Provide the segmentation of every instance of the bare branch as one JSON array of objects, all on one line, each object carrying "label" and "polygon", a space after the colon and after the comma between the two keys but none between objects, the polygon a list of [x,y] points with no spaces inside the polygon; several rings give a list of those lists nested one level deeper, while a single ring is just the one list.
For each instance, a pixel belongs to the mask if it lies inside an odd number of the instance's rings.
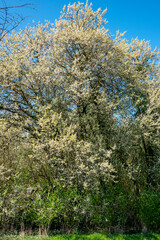
[{"label": "bare branch", "polygon": [[0,10],[0,41],[4,38],[6,34],[7,34],[19,26],[22,21],[24,21],[25,18],[26,20],[26,16],[21,16],[20,14],[10,11],[13,9],[17,9],[26,7],[30,7],[36,4],[32,3],[30,3],[28,2],[23,4],[17,5],[10,5],[12,6],[7,5],[5,0],[0,0],[1,5]]},{"label": "bare branch", "polygon": [[8,9],[15,8],[20,8],[28,6],[35,5],[34,3],[27,3],[25,4],[20,5],[10,6],[0,7],[0,10]]}]

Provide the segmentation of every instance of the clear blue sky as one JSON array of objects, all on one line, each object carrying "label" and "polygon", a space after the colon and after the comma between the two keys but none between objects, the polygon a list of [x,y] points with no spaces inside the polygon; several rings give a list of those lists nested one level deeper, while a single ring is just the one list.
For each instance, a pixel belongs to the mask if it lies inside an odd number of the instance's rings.
[{"label": "clear blue sky", "polygon": [[[139,39],[149,40],[153,50],[156,46],[159,50],[160,48],[160,0],[93,0],[88,2],[93,2],[93,9],[96,10],[100,7],[103,11],[106,7],[108,10],[106,16],[108,23],[106,27],[109,29],[112,34],[115,34],[118,29],[121,32],[127,31],[125,36],[129,40],[138,36]],[[28,15],[29,17],[22,23],[20,27],[22,28],[28,24],[32,25],[32,20],[35,20],[35,23],[39,21],[43,23],[47,20],[54,22],[54,20],[59,18],[62,9],[64,5],[68,5],[70,3],[74,3],[76,0],[29,0],[38,5],[35,6],[35,10],[29,9],[23,9],[23,15]],[[85,2],[84,0],[79,2]]]}]

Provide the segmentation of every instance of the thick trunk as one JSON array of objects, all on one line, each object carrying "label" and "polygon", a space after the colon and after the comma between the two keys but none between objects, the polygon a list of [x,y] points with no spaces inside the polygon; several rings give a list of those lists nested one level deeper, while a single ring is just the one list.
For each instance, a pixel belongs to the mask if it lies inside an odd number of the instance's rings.
[{"label": "thick trunk", "polygon": [[44,226],[43,231],[43,235],[42,233],[43,237],[47,237],[48,236],[49,226],[45,225],[47,226]]}]

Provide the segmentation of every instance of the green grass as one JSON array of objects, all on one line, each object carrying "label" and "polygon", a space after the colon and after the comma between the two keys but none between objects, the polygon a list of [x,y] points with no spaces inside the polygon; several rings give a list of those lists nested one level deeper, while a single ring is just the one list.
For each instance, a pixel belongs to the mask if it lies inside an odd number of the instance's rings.
[{"label": "green grass", "polygon": [[19,236],[6,236],[0,237],[0,240],[36,240],[40,239],[45,240],[160,240],[160,234],[154,234],[150,233],[144,234],[124,235],[118,234],[106,235],[98,233],[93,233],[95,234],[85,235],[72,234],[70,235],[58,235],[50,237],[40,238],[37,236],[32,237],[32,236],[21,237]]}]

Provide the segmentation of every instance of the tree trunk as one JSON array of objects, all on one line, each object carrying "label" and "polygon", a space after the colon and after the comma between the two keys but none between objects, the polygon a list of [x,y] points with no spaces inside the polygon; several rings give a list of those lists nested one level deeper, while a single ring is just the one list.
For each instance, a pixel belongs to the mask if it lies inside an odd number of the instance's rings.
[{"label": "tree trunk", "polygon": [[21,228],[20,236],[21,234],[21,236],[25,236],[25,231],[24,222],[21,222],[20,226]]},{"label": "tree trunk", "polygon": [[40,226],[39,227],[39,235],[38,233],[39,237],[40,239],[42,235],[42,230]]}]

